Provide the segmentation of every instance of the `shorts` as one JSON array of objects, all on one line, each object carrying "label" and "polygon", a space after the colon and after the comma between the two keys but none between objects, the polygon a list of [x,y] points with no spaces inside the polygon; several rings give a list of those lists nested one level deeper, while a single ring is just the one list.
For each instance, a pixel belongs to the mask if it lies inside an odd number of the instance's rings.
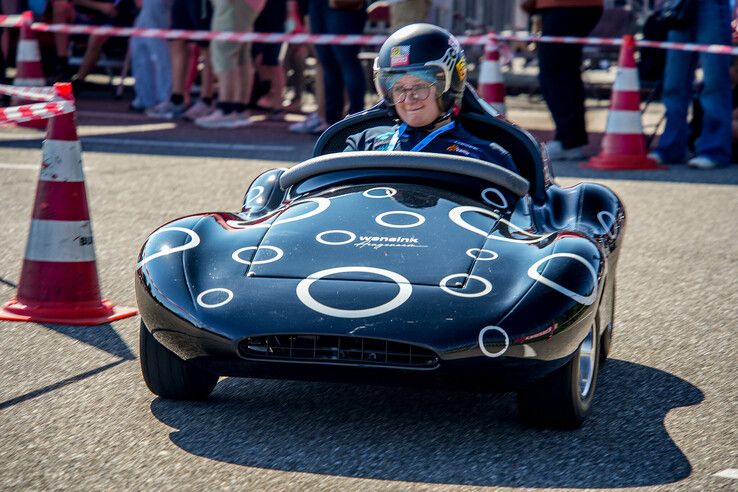
[{"label": "shorts", "polygon": [[[254,24],[258,13],[242,0],[213,0],[213,17],[211,27],[211,31],[246,32],[253,32]],[[244,65],[249,58],[250,52],[250,43],[213,40],[210,47],[213,70],[217,73],[226,72],[240,65]]]},{"label": "shorts", "polygon": [[132,25],[135,18],[135,8],[133,2],[129,0],[123,0],[116,2],[112,0],[101,0],[105,3],[115,3],[118,13],[115,17],[108,17],[95,10],[83,7],[75,6],[74,9],[75,14],[74,21],[75,24],[98,26],[128,27]]},{"label": "shorts", "polygon": [[[285,31],[285,23],[287,12],[287,0],[271,0],[266,3],[264,8],[255,21],[254,28],[254,32],[275,33],[281,33]],[[252,49],[252,57],[256,58],[260,53],[262,56],[261,64],[264,66],[279,66],[279,56],[281,48],[281,44],[275,43],[254,43]]]},{"label": "shorts", "polygon": [[[211,25],[213,14],[213,9],[210,0],[174,0],[171,11],[171,29],[188,30],[209,31],[211,29]],[[206,47],[209,45],[209,41],[197,41],[198,46]]]}]

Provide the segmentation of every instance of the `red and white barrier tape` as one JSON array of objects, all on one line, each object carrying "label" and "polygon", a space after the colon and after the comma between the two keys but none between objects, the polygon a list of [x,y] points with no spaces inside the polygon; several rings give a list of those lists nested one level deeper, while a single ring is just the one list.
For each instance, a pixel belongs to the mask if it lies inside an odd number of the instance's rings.
[{"label": "red and white barrier tape", "polygon": [[23,20],[21,15],[0,15],[0,27],[19,27],[23,24]]},{"label": "red and white barrier tape", "polygon": [[0,84],[0,94],[19,97],[27,100],[38,101],[43,101],[52,102],[56,97],[53,87],[23,87],[10,85]]},{"label": "red and white barrier tape", "polygon": [[[193,41],[210,41],[214,40],[240,42],[334,45],[380,45],[387,39],[386,35],[352,35],[330,34],[244,33],[212,31],[192,31],[165,29],[151,29],[124,27],[34,23],[31,28],[36,31],[45,32],[131,37],[139,37],[169,39],[183,39]],[[459,41],[465,45],[484,45],[492,39],[499,41],[512,41],[612,46],[619,46],[623,39],[617,38],[555,36],[539,36],[528,34],[489,34],[476,36],[458,36]],[[636,40],[636,45],[642,47],[733,55],[738,55],[738,47],[726,45],[705,45],[693,43],[679,43],[644,40]],[[0,15],[0,27],[16,27],[22,23],[19,16],[5,16],[6,22]]]},{"label": "red and white barrier tape", "polygon": [[69,101],[54,101],[56,102],[41,103],[4,108],[0,108],[0,123],[7,123],[12,122],[16,123],[34,120],[46,119],[75,111],[75,106],[73,102]]}]

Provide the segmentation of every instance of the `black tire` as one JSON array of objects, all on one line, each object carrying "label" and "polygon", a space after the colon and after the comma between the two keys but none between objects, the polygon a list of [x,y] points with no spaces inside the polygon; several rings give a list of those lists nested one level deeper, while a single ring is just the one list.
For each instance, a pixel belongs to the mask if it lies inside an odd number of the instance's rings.
[{"label": "black tire", "polygon": [[218,382],[218,376],[201,369],[179,358],[155,339],[141,320],[140,329],[140,359],[143,376],[147,386],[155,394],[163,398],[182,400],[202,400],[208,397]]},{"label": "black tire", "polygon": [[[585,339],[571,360],[562,367],[519,391],[517,395],[518,408],[521,419],[527,424],[536,427],[563,429],[577,429],[581,426],[590,410],[595,391],[599,368],[600,352],[599,347],[592,347],[593,359],[592,379],[588,389],[583,396],[579,384],[579,364]],[[593,324],[594,333],[591,340],[599,342],[599,316]]]}]

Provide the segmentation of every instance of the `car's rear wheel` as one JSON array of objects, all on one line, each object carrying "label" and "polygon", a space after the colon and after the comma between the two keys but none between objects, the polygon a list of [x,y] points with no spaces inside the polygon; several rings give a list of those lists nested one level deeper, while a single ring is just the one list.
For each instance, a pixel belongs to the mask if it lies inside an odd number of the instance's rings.
[{"label": "car's rear wheel", "polygon": [[521,418],[530,425],[541,427],[571,429],[579,428],[589,412],[594,395],[599,369],[600,350],[599,343],[599,316],[597,316],[574,356],[562,367],[518,392],[518,407]]},{"label": "car's rear wheel", "polygon": [[143,376],[148,388],[156,395],[170,399],[197,400],[207,398],[217,384],[218,376],[201,369],[186,361],[182,360],[156,340],[141,320],[140,329],[140,359]]}]

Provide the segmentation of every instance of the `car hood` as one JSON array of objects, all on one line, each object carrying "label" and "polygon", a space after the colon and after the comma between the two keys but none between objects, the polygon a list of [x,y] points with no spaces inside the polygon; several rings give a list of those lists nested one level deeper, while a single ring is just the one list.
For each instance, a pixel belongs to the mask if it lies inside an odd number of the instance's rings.
[{"label": "car hood", "polygon": [[[437,286],[445,276],[471,273],[480,248],[485,244],[485,237],[480,234],[469,234],[469,230],[453,223],[453,210],[475,203],[462,196],[416,185],[395,185],[391,187],[349,186],[322,195],[300,199],[260,224],[243,226],[249,229],[262,229],[259,244],[233,244],[233,259],[243,264],[243,273],[251,277],[290,278],[328,277],[333,280],[355,280]],[[464,223],[487,234],[494,228],[498,219],[496,215],[466,214]]]}]

